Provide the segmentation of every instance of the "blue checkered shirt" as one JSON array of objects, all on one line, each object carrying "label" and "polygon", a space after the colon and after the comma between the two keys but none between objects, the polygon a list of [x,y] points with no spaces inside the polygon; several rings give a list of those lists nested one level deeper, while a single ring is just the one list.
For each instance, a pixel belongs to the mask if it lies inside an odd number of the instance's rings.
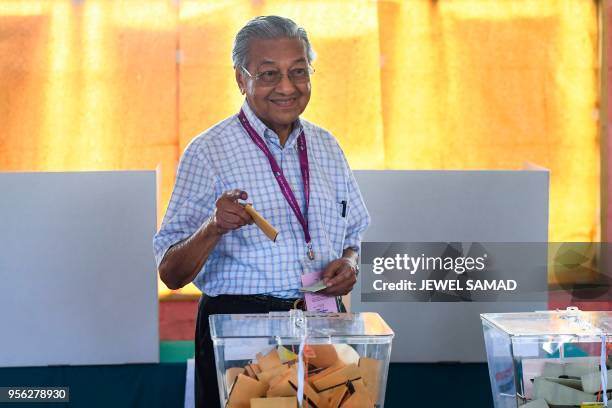
[{"label": "blue checkered shirt", "polygon": [[299,120],[282,148],[278,136],[260,121],[245,101],[243,109],[252,126],[263,138],[284,173],[304,213],[305,208],[303,187],[296,144],[299,131],[303,127],[307,143],[310,180],[310,202],[307,217],[316,260],[308,261],[303,230],[282,193],[271,171],[268,159],[250,138],[235,115],[210,128],[194,139],[186,149],[180,161],[173,193],[162,224],[153,241],[156,260],[158,266],[169,248],[192,235],[213,214],[216,201],[225,190],[240,189],[248,193],[248,202],[280,232],[275,243],[270,241],[256,225],[248,225],[226,233],[219,241],[194,281],[195,285],[210,297],[225,294],[265,294],[286,298],[300,297],[301,274],[322,268],[330,261],[340,257],[345,248],[359,249],[362,235],[371,220],[356,182],[345,157],[335,138],[327,131],[303,119]]}]

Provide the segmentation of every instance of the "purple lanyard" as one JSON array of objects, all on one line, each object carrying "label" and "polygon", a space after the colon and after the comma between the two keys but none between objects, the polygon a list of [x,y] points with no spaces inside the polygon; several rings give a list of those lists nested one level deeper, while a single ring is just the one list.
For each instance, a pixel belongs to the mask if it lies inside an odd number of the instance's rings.
[{"label": "purple lanyard", "polygon": [[[241,110],[238,116],[240,122],[254,143],[261,149],[268,159],[271,169],[281,190],[281,191],[302,227],[308,251],[308,256],[311,260],[314,259],[314,253],[312,247],[311,237],[309,231],[307,219],[302,213],[297,200],[293,192],[280,167],[264,141],[251,125],[243,111]],[[297,140],[299,161],[304,190],[306,215],[308,213],[309,203],[309,173],[308,158],[305,135],[302,128]]]}]

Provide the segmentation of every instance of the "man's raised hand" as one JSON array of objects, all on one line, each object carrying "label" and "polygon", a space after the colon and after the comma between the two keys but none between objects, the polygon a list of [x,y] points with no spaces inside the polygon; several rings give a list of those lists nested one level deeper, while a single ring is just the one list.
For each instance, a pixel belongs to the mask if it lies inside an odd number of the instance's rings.
[{"label": "man's raised hand", "polygon": [[245,225],[253,223],[253,220],[249,214],[245,211],[244,206],[239,203],[238,200],[246,200],[248,196],[247,192],[235,188],[234,190],[226,191],[220,196],[216,202],[215,210],[211,218],[211,222],[216,228],[219,234],[224,234],[232,230],[235,230]]}]

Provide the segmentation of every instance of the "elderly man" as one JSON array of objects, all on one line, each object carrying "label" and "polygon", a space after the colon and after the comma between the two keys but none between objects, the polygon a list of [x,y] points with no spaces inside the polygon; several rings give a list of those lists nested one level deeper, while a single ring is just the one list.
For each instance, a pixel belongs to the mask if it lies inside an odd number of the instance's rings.
[{"label": "elderly man", "polygon": [[[329,132],[300,118],[310,99],[313,52],[305,30],[286,18],[274,16],[252,18],[237,34],[232,54],[236,80],[240,91],[247,97],[239,112],[207,130],[191,142],[181,159],[171,200],[161,227],[153,241],[160,277],[170,289],[177,289],[193,281],[203,293],[199,305],[196,332],[196,406],[219,407],[219,400],[213,350],[208,323],[208,315],[223,313],[260,313],[289,310],[300,297],[301,278],[304,273],[322,270],[326,296],[338,296],[348,294],[356,281],[357,259],[362,234],[369,223],[369,217],[357,185],[342,150]],[[276,242],[270,241],[256,226],[244,207],[245,199],[280,231]]]}]

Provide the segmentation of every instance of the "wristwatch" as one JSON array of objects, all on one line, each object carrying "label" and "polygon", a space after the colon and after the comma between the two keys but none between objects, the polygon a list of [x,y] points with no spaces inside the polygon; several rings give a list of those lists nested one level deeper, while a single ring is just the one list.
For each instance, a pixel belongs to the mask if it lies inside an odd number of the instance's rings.
[{"label": "wristwatch", "polygon": [[355,271],[355,275],[356,277],[359,276],[360,270],[359,263],[358,261],[356,262],[355,263],[353,267]]}]

